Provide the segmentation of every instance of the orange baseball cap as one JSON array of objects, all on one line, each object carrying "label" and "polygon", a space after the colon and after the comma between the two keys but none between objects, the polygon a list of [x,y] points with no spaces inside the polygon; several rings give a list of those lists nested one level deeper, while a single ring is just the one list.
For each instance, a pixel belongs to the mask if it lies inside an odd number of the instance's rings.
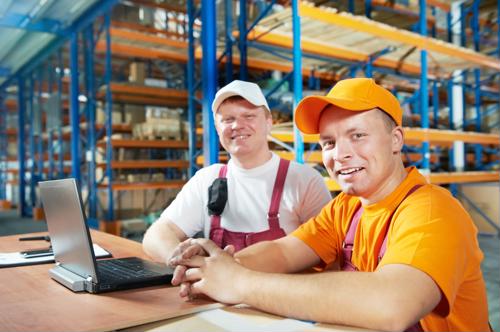
[{"label": "orange baseball cap", "polygon": [[329,92],[326,96],[319,96],[315,95],[306,97],[300,101],[295,111],[294,121],[299,130],[305,134],[318,134],[320,115],[327,105],[331,104],[347,110],[356,111],[363,111],[378,108],[384,111],[395,121],[397,125],[401,126],[403,111],[397,98],[389,91],[376,83],[373,79],[367,78],[353,78],[339,81]]}]

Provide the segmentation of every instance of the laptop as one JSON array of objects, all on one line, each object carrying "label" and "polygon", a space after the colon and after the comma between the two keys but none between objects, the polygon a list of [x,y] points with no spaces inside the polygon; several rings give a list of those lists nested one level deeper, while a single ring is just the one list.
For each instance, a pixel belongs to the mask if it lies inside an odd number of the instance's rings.
[{"label": "laptop", "polygon": [[75,178],[39,182],[41,199],[51,240],[56,266],[49,271],[50,276],[63,285],[74,291],[86,291],[92,293],[98,293],[164,284],[169,284],[173,275],[173,270],[165,265],[159,264],[136,257],[131,257],[115,259],[96,260],[89,229],[87,224],[82,202]]}]

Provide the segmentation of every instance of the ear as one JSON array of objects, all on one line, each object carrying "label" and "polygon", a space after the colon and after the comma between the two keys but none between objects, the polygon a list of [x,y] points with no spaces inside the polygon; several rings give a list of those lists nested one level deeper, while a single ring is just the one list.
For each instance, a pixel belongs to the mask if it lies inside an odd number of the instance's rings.
[{"label": "ear", "polygon": [[266,117],[267,127],[267,134],[270,134],[273,124],[272,116],[270,115]]},{"label": "ear", "polygon": [[392,136],[392,150],[393,154],[399,153],[402,149],[404,144],[404,132],[402,127],[400,126],[396,126],[396,127],[392,129],[391,138]]}]

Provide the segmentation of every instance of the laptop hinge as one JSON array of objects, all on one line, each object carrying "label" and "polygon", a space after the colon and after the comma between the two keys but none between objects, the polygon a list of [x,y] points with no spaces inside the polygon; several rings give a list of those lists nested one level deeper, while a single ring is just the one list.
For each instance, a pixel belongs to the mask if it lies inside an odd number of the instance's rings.
[{"label": "laptop hinge", "polygon": [[49,275],[55,280],[71,290],[75,292],[84,291],[86,290],[85,284],[89,282],[84,278],[66,269],[60,265],[57,265],[49,270]]}]

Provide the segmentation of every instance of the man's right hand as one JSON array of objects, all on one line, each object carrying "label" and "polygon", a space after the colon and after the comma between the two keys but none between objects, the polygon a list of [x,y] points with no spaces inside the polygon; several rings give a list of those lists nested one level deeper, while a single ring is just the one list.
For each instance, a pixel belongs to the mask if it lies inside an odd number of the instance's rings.
[{"label": "man's right hand", "polygon": [[[167,261],[167,265],[175,268],[171,283],[175,286],[181,285],[179,293],[181,297],[191,297],[191,283],[185,281],[186,277],[186,272],[188,268],[185,263],[195,256],[200,256],[205,257],[209,255],[205,249],[194,239],[187,239],[179,244],[175,249],[171,257]],[[232,256],[234,255],[235,249],[233,245],[229,245],[224,248],[224,251]]]}]

